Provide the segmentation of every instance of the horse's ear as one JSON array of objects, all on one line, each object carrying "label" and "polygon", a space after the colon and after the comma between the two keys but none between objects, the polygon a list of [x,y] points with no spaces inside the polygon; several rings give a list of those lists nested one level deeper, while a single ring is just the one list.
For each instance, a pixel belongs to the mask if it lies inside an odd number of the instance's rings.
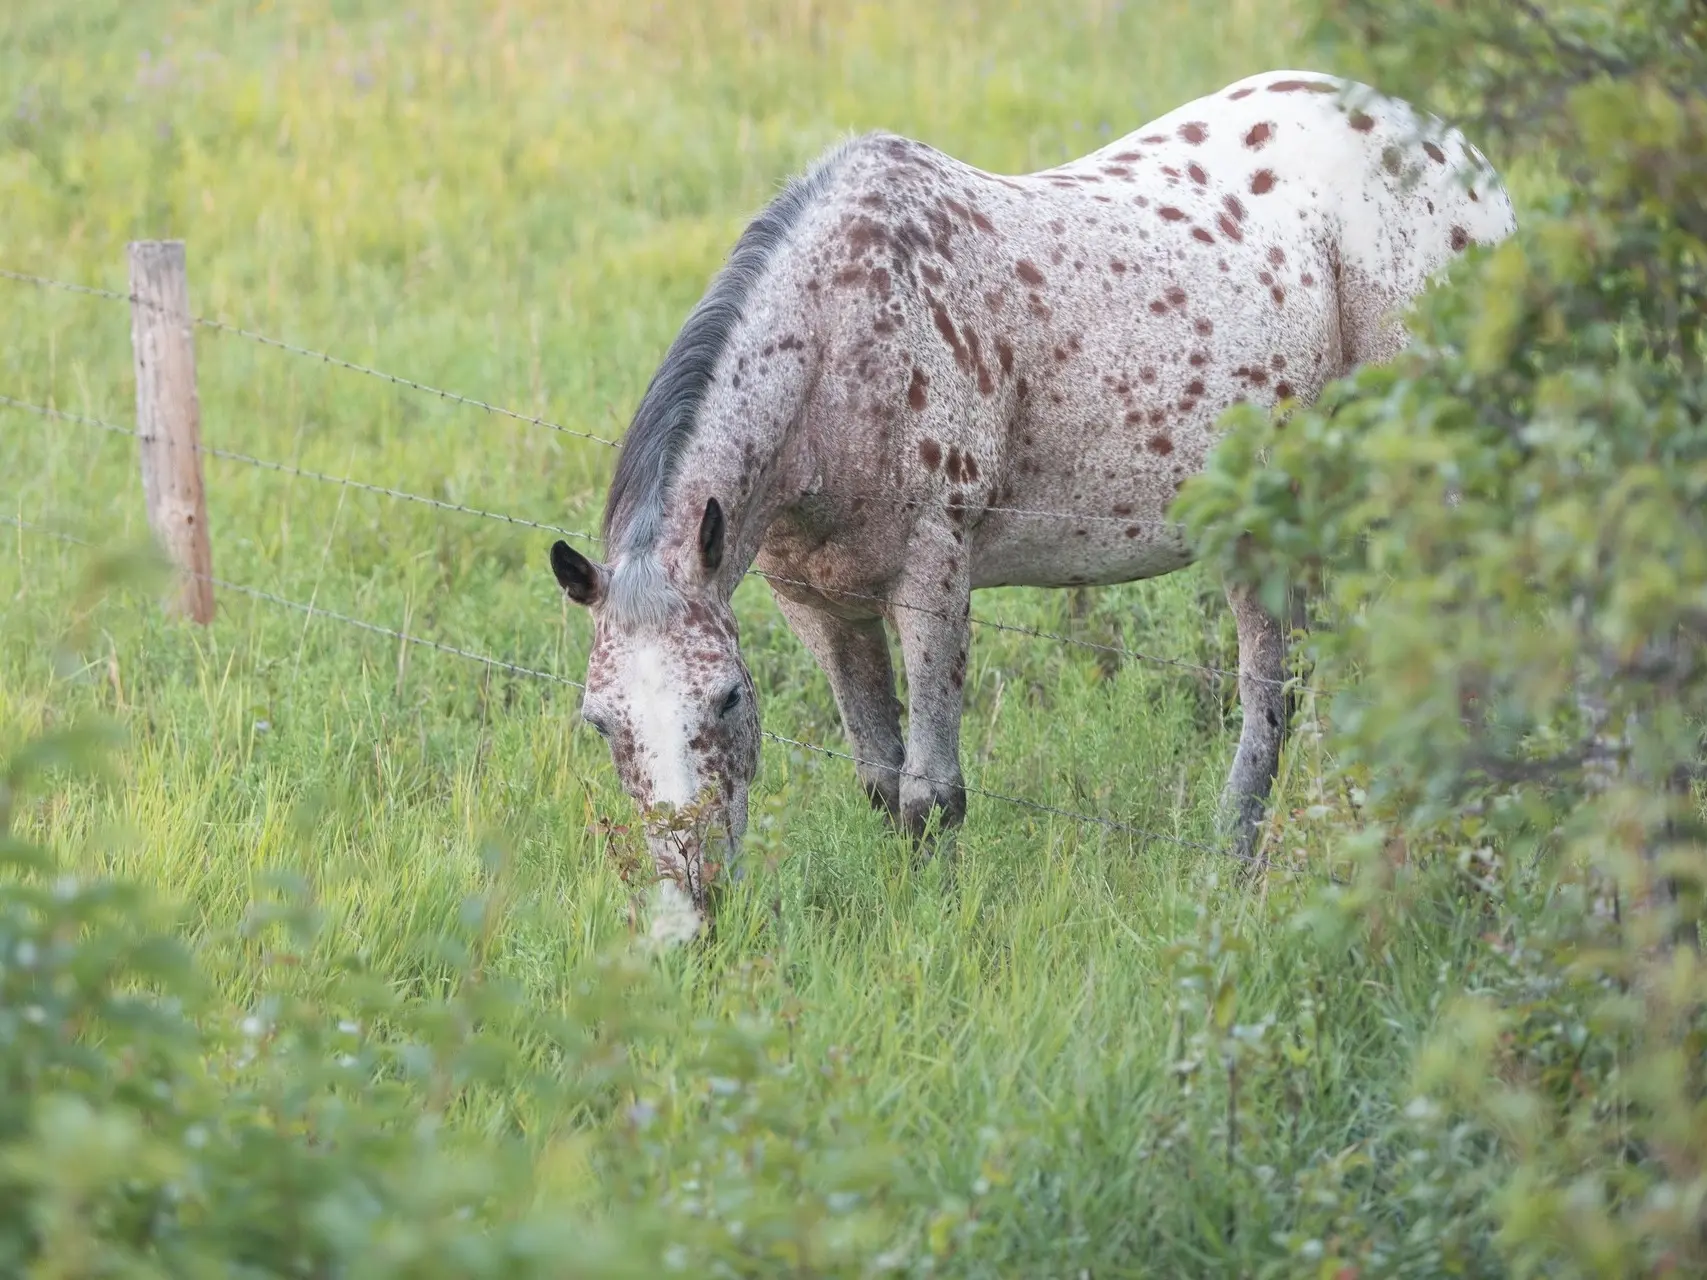
[{"label": "horse's ear", "polygon": [[551,564],[557,582],[569,598],[579,604],[590,607],[597,603],[604,591],[606,571],[560,539],[551,546]]},{"label": "horse's ear", "polygon": [[699,531],[698,540],[702,565],[708,574],[714,573],[719,567],[723,558],[725,525],[722,509],[716,498],[711,496],[707,501]]}]

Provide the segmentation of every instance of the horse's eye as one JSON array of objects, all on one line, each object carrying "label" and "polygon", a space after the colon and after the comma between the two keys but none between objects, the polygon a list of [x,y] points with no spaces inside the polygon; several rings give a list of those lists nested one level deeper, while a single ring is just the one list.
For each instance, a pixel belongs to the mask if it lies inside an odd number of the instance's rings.
[{"label": "horse's eye", "polygon": [[737,685],[729,690],[722,700],[717,714],[721,717],[729,715],[739,706],[741,698],[741,688]]},{"label": "horse's eye", "polygon": [[609,730],[608,725],[598,718],[591,716],[583,716],[585,722],[598,733],[601,737],[609,738]]}]

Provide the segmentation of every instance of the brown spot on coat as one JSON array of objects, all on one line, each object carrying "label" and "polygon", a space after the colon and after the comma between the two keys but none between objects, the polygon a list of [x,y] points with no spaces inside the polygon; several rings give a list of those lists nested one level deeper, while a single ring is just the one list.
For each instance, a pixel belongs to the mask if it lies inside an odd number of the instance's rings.
[{"label": "brown spot on coat", "polygon": [[1204,243],[1210,244],[1214,244],[1214,237],[1210,232],[1203,228],[1194,226],[1192,233],[1194,238]]},{"label": "brown spot on coat", "polygon": [[1283,381],[1277,383],[1275,388],[1277,396],[1282,400],[1291,398],[1294,394],[1294,390],[1290,383]]},{"label": "brown spot on coat", "polygon": [[1368,132],[1372,130],[1375,122],[1372,117],[1361,111],[1355,111],[1350,114],[1348,122],[1353,130],[1361,132]]},{"label": "brown spot on coat", "polygon": [[1000,368],[1004,374],[1011,373],[1014,361],[1014,350],[1006,340],[997,339],[997,352]]},{"label": "brown spot on coat", "polygon": [[1187,295],[1182,288],[1175,286],[1167,290],[1165,296],[1169,304],[1177,308],[1182,307],[1187,300]]},{"label": "brown spot on coat", "polygon": [[1276,177],[1271,170],[1263,169],[1253,175],[1250,185],[1250,192],[1255,195],[1263,195],[1272,190],[1276,183]]},{"label": "brown spot on coat", "polygon": [[925,439],[920,442],[918,449],[920,460],[928,469],[934,472],[942,461],[941,445],[933,439]]},{"label": "brown spot on coat", "polygon": [[1206,185],[1208,177],[1207,172],[1199,165],[1194,162],[1188,166],[1187,171],[1193,182],[1199,185]]},{"label": "brown spot on coat", "polygon": [[1156,434],[1149,437],[1146,443],[1149,450],[1160,456],[1166,456],[1173,451],[1174,446],[1170,437],[1164,434]]},{"label": "brown spot on coat", "polygon": [[923,411],[927,402],[927,390],[929,383],[928,375],[921,369],[914,367],[912,373],[907,396],[909,407],[915,411]]},{"label": "brown spot on coat", "polygon": [[1267,87],[1270,92],[1280,93],[1301,91],[1328,94],[1337,92],[1336,86],[1326,82],[1290,79],[1273,83]]},{"label": "brown spot on coat", "polygon": [[1242,232],[1236,223],[1226,214],[1218,216],[1218,225],[1223,234],[1235,242],[1241,242],[1243,238]]},{"label": "brown spot on coat", "polygon": [[1461,251],[1467,247],[1470,242],[1470,238],[1463,227],[1455,225],[1451,228],[1450,241],[1451,248],[1455,251]]},{"label": "brown spot on coat", "polygon": [[1437,163],[1442,164],[1446,163],[1446,157],[1444,151],[1436,144],[1431,141],[1423,143],[1423,149],[1430,159]]},{"label": "brown spot on coat", "polygon": [[1271,138],[1273,134],[1273,126],[1268,122],[1261,122],[1251,128],[1245,136],[1244,141],[1245,146],[1254,150],[1260,150]]},{"label": "brown spot on coat", "polygon": [[969,372],[973,366],[970,352],[958,333],[944,306],[939,302],[932,302],[933,318],[940,335],[953,351],[957,366]]},{"label": "brown spot on coat", "polygon": [[1015,274],[1027,284],[1036,287],[1045,284],[1045,276],[1030,260],[1022,259],[1015,263]]},{"label": "brown spot on coat", "polygon": [[1198,145],[1205,141],[1208,135],[1207,126],[1201,122],[1188,122],[1179,129],[1179,137],[1190,145]]},{"label": "brown spot on coat", "polygon": [[1255,90],[1249,86],[1229,93],[1229,100],[1239,100],[1252,94]]},{"label": "brown spot on coat", "polygon": [[1176,221],[1183,220],[1186,216],[1180,209],[1170,206],[1165,206],[1158,210],[1159,214],[1164,220],[1171,221]]}]

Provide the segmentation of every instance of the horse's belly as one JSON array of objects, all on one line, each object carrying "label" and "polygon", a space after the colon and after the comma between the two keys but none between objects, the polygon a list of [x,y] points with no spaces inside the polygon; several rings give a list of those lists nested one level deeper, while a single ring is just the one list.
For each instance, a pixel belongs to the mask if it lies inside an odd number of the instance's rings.
[{"label": "horse's belly", "polygon": [[1006,515],[992,528],[981,528],[974,542],[972,570],[974,588],[1016,585],[1050,587],[1115,584],[1158,576],[1186,567],[1193,557],[1176,527],[1160,521],[1105,518],[1060,520],[1046,517]]}]

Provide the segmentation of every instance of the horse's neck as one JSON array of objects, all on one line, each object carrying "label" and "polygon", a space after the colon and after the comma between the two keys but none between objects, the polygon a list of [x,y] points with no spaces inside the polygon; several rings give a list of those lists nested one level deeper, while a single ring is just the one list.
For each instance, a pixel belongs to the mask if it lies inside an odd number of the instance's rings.
[{"label": "horse's neck", "polygon": [[727,533],[725,563],[731,585],[752,565],[771,520],[810,486],[811,463],[801,433],[818,353],[801,316],[796,323],[762,314],[738,329],[700,408],[697,429],[678,473],[672,506],[697,528],[708,498],[716,497],[725,514]]}]

